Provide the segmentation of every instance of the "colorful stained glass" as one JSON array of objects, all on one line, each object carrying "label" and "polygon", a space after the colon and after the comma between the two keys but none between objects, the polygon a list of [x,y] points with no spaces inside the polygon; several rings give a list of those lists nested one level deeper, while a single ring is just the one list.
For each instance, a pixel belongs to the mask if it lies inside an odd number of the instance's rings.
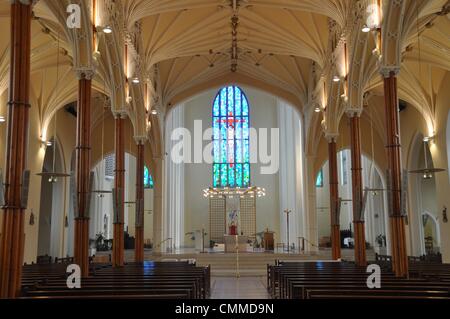
[{"label": "colorful stained glass", "polygon": [[231,187],[235,187],[235,168],[234,164],[229,164],[228,167],[228,186]]},{"label": "colorful stained glass", "polygon": [[317,176],[316,183],[316,187],[320,188],[323,187],[323,171],[322,168],[319,172],[319,174]]},{"label": "colorful stained glass", "polygon": [[242,164],[236,164],[235,170],[236,172],[236,185],[243,185],[242,172],[242,168],[243,170]]},{"label": "colorful stained glass", "polygon": [[144,188],[151,189],[155,188],[154,187],[154,183],[152,177],[149,172],[148,168],[145,165],[144,167]]},{"label": "colorful stained glass", "polygon": [[229,86],[221,89],[214,100],[213,107],[213,153],[214,164],[213,165],[213,187],[246,187],[250,185],[250,181],[249,130],[250,126],[249,117],[249,105],[246,96],[238,86]]},{"label": "colorful stained glass", "polygon": [[242,114],[242,97],[241,90],[239,89],[237,89],[235,95],[235,116],[241,116]]},{"label": "colorful stained glass", "polygon": [[249,107],[248,102],[245,96],[246,95],[243,95],[242,102],[242,115],[245,116],[249,116]]},{"label": "colorful stained glass", "polygon": [[250,165],[251,164],[247,163],[243,165],[243,184],[246,185],[250,185]]},{"label": "colorful stained glass", "polygon": [[213,164],[213,187],[219,187],[220,185],[220,164]]},{"label": "colorful stained glass", "polygon": [[213,116],[216,117],[220,116],[220,110],[219,106],[220,102],[219,99],[217,99],[214,101],[213,112]]},{"label": "colorful stained glass", "polygon": [[220,93],[220,112],[220,116],[222,116],[222,117],[227,115],[227,92],[226,90],[222,90]]},{"label": "colorful stained glass", "polygon": [[228,179],[227,164],[222,164],[221,167],[221,171],[220,175],[221,183],[220,182],[221,187],[225,187],[228,186]]}]

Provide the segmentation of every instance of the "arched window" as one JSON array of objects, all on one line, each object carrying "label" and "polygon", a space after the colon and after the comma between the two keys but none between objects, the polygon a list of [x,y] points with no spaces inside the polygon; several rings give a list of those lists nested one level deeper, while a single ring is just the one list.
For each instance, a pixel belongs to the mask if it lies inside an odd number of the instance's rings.
[{"label": "arched window", "polygon": [[323,169],[320,169],[320,170],[317,176],[316,181],[316,187],[321,188],[324,186],[323,179]]},{"label": "arched window", "polygon": [[249,132],[250,123],[249,120],[249,103],[243,91],[238,86],[229,86],[221,89],[214,100],[212,116],[213,138],[213,187],[248,187],[250,184],[250,161]]},{"label": "arched window", "polygon": [[145,165],[144,167],[144,188],[147,189],[153,189],[154,187],[154,183],[152,177],[149,172],[148,168]]}]

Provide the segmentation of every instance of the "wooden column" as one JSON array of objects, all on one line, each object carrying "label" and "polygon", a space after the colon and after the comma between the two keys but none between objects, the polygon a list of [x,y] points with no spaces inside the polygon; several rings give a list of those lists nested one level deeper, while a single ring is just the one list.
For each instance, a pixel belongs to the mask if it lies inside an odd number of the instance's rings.
[{"label": "wooden column", "polygon": [[401,202],[402,184],[401,174],[402,169],[399,118],[399,114],[397,92],[397,80],[395,71],[385,72],[384,74],[385,111],[386,115],[387,146],[388,160],[390,178],[390,185],[387,186],[390,188],[390,196],[388,196],[391,202],[389,204],[390,209],[389,214],[390,217],[393,269],[397,277],[405,277],[408,273],[408,261],[406,248],[405,229],[405,221],[402,212]]},{"label": "wooden column", "polygon": [[355,263],[360,266],[366,266],[367,264],[366,258],[365,233],[365,225],[362,213],[361,211],[363,195],[362,184],[362,169],[360,127],[360,115],[353,112],[350,116],[351,143],[352,183],[352,203],[353,213],[354,235],[354,249]]},{"label": "wooden column", "polygon": [[79,79],[78,90],[76,148],[76,179],[77,201],[77,210],[75,211],[74,244],[74,262],[80,266],[83,278],[89,275],[89,216],[88,197],[91,196],[90,189],[90,176],[91,154],[90,139],[91,141],[91,94],[93,71],[89,70],[78,70],[77,73]]},{"label": "wooden column", "polygon": [[16,298],[20,292],[25,239],[24,226],[25,209],[21,192],[22,178],[25,169],[27,157],[27,142],[29,122],[30,59],[31,5],[16,1],[12,1],[11,8],[11,18],[10,22],[11,28],[9,101],[5,174],[5,205],[3,209],[3,219],[0,244],[0,298]]},{"label": "wooden column", "polygon": [[337,260],[341,258],[341,248],[340,229],[340,225],[338,211],[338,177],[337,160],[337,156],[336,137],[328,137],[328,145],[329,167],[330,200],[331,233],[332,256],[333,260]]},{"label": "wooden column", "polygon": [[125,160],[124,139],[124,123],[125,113],[115,113],[115,182],[114,195],[116,208],[114,222],[114,234],[112,264],[116,267],[123,266],[124,262],[124,185],[125,187],[124,178],[125,169],[124,164]]},{"label": "wooden column", "polygon": [[136,178],[136,207],[135,230],[135,262],[139,263],[143,263],[144,259],[144,179],[144,147],[145,139],[139,139],[137,145],[137,155]]}]

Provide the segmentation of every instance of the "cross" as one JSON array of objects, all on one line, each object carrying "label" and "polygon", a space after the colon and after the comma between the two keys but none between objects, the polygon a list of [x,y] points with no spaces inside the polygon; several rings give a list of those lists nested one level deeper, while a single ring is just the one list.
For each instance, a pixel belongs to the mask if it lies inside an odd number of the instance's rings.
[{"label": "cross", "polygon": [[233,112],[229,112],[228,117],[228,119],[219,119],[218,118],[217,123],[223,122],[221,123],[227,123],[229,128],[235,129],[233,128],[235,128],[234,124],[237,123],[244,123],[245,121],[245,119],[235,119],[235,118],[232,113]]}]

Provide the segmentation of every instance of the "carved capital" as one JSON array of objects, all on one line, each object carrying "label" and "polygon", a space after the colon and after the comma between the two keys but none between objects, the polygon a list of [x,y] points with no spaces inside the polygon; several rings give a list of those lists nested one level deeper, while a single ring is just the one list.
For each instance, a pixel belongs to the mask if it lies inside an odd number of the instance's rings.
[{"label": "carved capital", "polygon": [[39,0],[10,0],[10,3],[13,4],[18,3],[18,2],[24,5],[30,5],[34,6],[38,1]]},{"label": "carved capital", "polygon": [[398,76],[401,67],[396,65],[391,65],[387,66],[385,65],[381,65],[379,69],[380,74],[385,78],[387,78],[391,76],[391,74],[394,74],[396,76]]},{"label": "carved capital", "polygon": [[88,80],[92,80],[95,75],[95,69],[91,68],[84,67],[74,68],[77,77],[79,80],[84,79]]},{"label": "carved capital", "polygon": [[325,133],[325,136],[324,136],[328,143],[334,143],[332,142],[336,143],[337,141],[337,139],[339,135],[338,133]]},{"label": "carved capital", "polygon": [[361,115],[363,110],[360,108],[356,108],[356,107],[354,108],[350,108],[345,111],[346,115],[350,118],[355,117],[360,117]]},{"label": "carved capital", "polygon": [[147,136],[134,136],[134,139],[137,145],[144,145],[147,140]]},{"label": "carved capital", "polygon": [[127,113],[125,109],[119,109],[117,110],[113,110],[112,112],[115,119],[125,119],[127,117]]}]

